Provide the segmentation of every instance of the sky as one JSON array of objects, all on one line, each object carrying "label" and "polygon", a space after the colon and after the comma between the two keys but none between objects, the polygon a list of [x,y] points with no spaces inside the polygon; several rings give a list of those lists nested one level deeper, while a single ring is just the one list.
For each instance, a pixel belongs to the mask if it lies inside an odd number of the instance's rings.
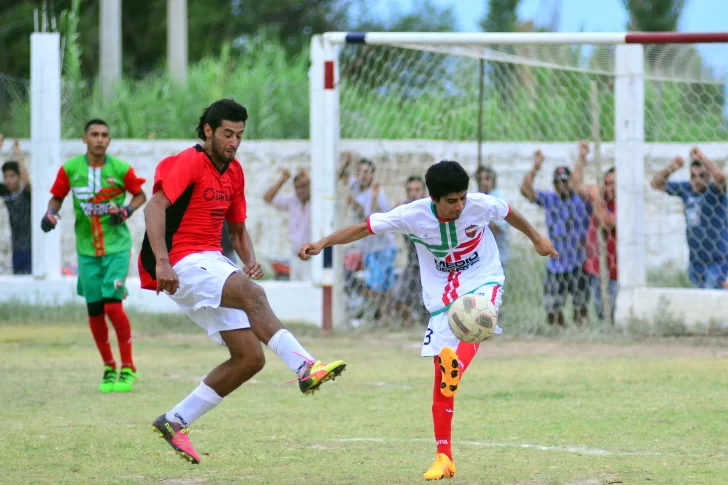
[{"label": "sky", "polygon": [[[558,23],[558,31],[565,32],[589,31],[598,32],[622,32],[626,29],[627,15],[620,0],[522,0],[519,9],[519,18],[524,19],[535,19],[538,24],[549,24],[552,8],[548,7],[561,4],[561,17]],[[725,31],[728,17],[728,0],[686,0],[679,27],[680,31],[692,32]],[[487,0],[432,0],[436,5],[453,7],[460,31],[479,31],[478,22],[484,15]],[[418,0],[375,0],[377,11],[386,17],[391,11],[390,5],[403,11],[411,10]]]},{"label": "sky", "polygon": [[[518,11],[520,20],[534,20],[537,26],[550,26],[554,6],[560,5],[560,17],[556,25],[559,32],[625,32],[628,19],[621,0],[521,0]],[[728,15],[728,0],[686,0],[679,24],[679,32],[726,32]],[[481,32],[478,23],[485,13],[488,0],[431,0],[440,7],[453,7],[459,31],[468,32]],[[728,58],[726,54],[726,44],[704,45],[698,47],[705,62],[713,68],[716,75],[728,76]],[[397,11],[404,12],[412,10],[420,0],[373,0],[375,11],[385,19]]]}]

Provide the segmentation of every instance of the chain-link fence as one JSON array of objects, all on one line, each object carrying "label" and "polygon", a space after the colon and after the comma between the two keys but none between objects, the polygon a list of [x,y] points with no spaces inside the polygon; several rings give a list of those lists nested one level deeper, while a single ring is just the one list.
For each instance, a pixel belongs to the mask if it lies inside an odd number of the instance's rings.
[{"label": "chain-link fence", "polygon": [[[370,212],[369,201],[379,200],[378,211],[385,211],[406,200],[406,183],[410,176],[423,176],[429,165],[444,158],[458,160],[472,175],[470,191],[487,191],[503,198],[552,238],[561,257],[548,261],[535,255],[527,239],[517,231],[505,229],[499,238],[506,278],[502,318],[529,328],[546,322],[566,324],[586,318],[597,320],[599,311],[613,306],[617,285],[615,174],[607,171],[614,166],[615,94],[615,48],[603,46],[383,46],[345,45],[340,52],[340,125],[343,151],[354,149],[348,175],[338,187],[337,220],[341,226],[362,220],[362,206]],[[662,45],[645,47],[645,99],[646,182],[643,188],[645,205],[646,261],[649,286],[720,287],[728,275],[725,226],[727,221],[722,165],[728,148],[725,97],[726,78],[720,68],[725,64],[725,46]],[[379,241],[351,245],[343,250],[344,269],[338,280],[345,289],[347,321],[389,324],[410,320],[412,315],[397,306],[402,277],[412,265],[404,238],[379,237]],[[672,198],[650,186],[654,175],[680,153],[686,161],[665,187]],[[580,140],[590,140],[589,151],[579,166]],[[419,289],[413,286],[407,301],[414,307],[419,306]],[[478,150],[479,135],[485,144],[482,154]],[[541,150],[543,162],[533,154]],[[428,318],[414,318],[423,325]],[[584,175],[575,181],[575,171]]]}]

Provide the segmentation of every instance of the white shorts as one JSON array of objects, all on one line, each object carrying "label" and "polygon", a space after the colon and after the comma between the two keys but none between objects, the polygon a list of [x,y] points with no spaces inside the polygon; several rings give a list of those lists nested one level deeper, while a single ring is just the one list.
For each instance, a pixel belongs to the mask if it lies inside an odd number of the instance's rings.
[{"label": "white shorts", "polygon": [[246,313],[242,310],[220,307],[224,284],[232,273],[241,270],[237,266],[219,252],[211,251],[206,251],[186,256],[173,267],[179,279],[179,289],[170,298],[198,325],[207,331],[209,338],[221,345],[225,344],[219,332],[223,331],[250,328],[250,324]]},{"label": "white shorts", "polygon": [[[452,332],[449,326],[448,319],[448,311],[444,311],[431,317],[426,331],[421,352],[421,356],[430,357],[438,355],[444,347],[449,347],[456,350],[460,341]],[[487,285],[477,289],[473,294],[488,296],[498,310],[502,300],[503,288],[499,285]],[[496,324],[495,334],[499,334],[503,331]]]}]

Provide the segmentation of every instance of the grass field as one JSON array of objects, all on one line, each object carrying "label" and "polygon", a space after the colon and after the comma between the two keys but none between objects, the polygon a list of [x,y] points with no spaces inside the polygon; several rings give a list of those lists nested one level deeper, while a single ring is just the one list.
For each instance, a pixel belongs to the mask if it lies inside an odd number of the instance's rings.
[{"label": "grass field", "polygon": [[[225,358],[225,351],[194,330],[192,322],[180,321],[184,333],[148,332],[142,327],[134,345],[142,380],[130,395],[101,395],[96,388],[101,373],[98,356],[85,324],[52,323],[0,323],[0,457],[0,484],[230,484],[402,484],[419,483],[434,454],[430,415],[432,362],[419,357],[419,333],[345,335],[331,338],[302,337],[303,343],[321,359],[344,358],[349,370],[314,396],[305,398],[289,380],[292,374],[270,352],[266,369],[193,426],[191,436],[202,457],[201,466],[186,465],[151,429],[151,421],[191,391],[208,370]],[[614,343],[547,339],[509,339],[505,337],[485,344],[466,375],[456,402],[453,449],[458,470],[454,484],[594,484],[724,484],[728,475],[728,399],[728,342],[720,338],[690,339]]]}]

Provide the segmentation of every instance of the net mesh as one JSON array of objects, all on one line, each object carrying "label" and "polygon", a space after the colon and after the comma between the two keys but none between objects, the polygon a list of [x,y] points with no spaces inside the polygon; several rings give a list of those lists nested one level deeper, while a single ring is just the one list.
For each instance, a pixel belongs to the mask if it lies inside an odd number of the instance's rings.
[{"label": "net mesh", "polygon": [[[525,236],[511,229],[507,235],[509,256],[504,264],[507,281],[501,316],[513,324],[536,327],[561,311],[568,323],[581,316],[576,310],[586,309],[589,321],[596,322],[595,291],[607,298],[608,271],[602,270],[603,292],[597,284],[599,271],[589,264],[590,257],[599,257],[598,244],[614,244],[609,231],[592,228],[591,214],[598,208],[615,209],[604,201],[604,171],[614,166],[615,46],[561,46],[503,45],[486,47],[423,45],[374,46],[346,45],[340,51],[340,119],[342,162],[351,156],[348,173],[341,179],[337,200],[337,219],[341,227],[362,220],[350,200],[371,198],[372,187],[386,195],[386,211],[406,200],[406,182],[409,176],[423,176],[429,165],[444,158],[458,160],[472,175],[470,191],[479,190],[475,174],[478,165],[491,168],[499,195],[564,248],[577,253],[573,276],[560,273],[565,267],[547,269],[544,259],[535,256]],[[721,239],[726,222],[725,200],[689,190],[689,153],[696,144],[717,164],[713,178],[720,176],[727,145],[725,93],[727,68],[724,45],[645,45],[645,94],[646,182],[644,188],[648,284],[652,286],[695,286],[689,276],[701,262],[711,266],[716,257],[722,265],[720,281],[727,276],[721,248],[706,252],[716,231]],[[399,236],[392,240],[390,257],[368,255],[369,248],[355,245],[343,249],[344,268],[339,280],[345,290],[342,318],[355,324],[374,323],[385,325],[427,323],[419,298],[419,286],[408,283],[407,268],[411,267],[406,240]],[[591,151],[586,158],[584,182],[595,187],[585,216],[579,216],[552,201],[554,168],[564,166],[574,170],[579,152],[579,140],[590,140]],[[684,182],[675,197],[649,187],[652,177],[680,153],[688,162],[669,179]],[[535,151],[541,150],[546,158],[533,183],[537,204],[520,194],[524,178],[533,167]],[[361,157],[372,160],[376,169],[369,189],[366,175],[355,180]],[[482,125],[483,153],[478,156],[481,66],[483,70]],[[396,304],[402,297],[402,281],[410,286],[405,302],[420,310],[413,315]],[[596,129],[602,144],[596,157],[594,142]],[[381,274],[393,267],[382,292]],[[703,280],[713,274],[705,270]]]}]

